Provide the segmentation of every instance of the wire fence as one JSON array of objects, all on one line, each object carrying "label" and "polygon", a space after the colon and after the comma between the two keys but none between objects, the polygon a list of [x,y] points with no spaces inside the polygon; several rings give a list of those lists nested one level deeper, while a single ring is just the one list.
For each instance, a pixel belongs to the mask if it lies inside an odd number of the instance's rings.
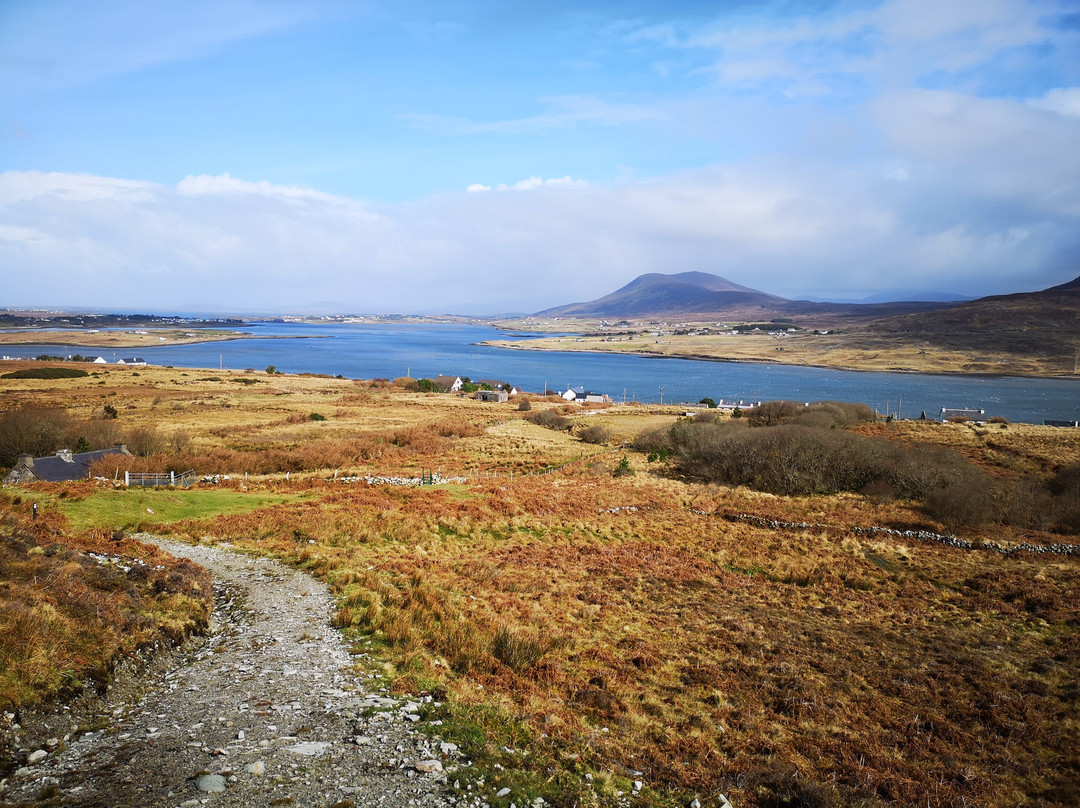
[{"label": "wire fence", "polygon": [[186,488],[193,484],[198,477],[193,469],[179,474],[175,472],[161,473],[148,473],[125,471],[125,485],[140,487],[159,487],[178,486]]}]

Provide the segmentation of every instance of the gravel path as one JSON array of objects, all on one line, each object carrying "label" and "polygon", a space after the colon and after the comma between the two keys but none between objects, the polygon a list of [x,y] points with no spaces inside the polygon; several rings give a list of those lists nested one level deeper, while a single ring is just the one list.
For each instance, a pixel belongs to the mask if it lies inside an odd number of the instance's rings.
[{"label": "gravel path", "polygon": [[39,749],[24,748],[26,764],[0,785],[0,805],[155,806],[333,806],[339,808],[366,806],[484,806],[483,800],[474,794],[455,795],[446,783],[459,762],[456,747],[420,733],[414,726],[430,697],[413,701],[390,698],[384,690],[368,690],[339,633],[329,625],[334,600],[322,583],[270,560],[247,556],[220,546],[193,546],[142,536],[209,569],[215,581],[216,607],[210,637],[169,669],[149,673],[141,693],[108,703],[96,731],[65,735],[63,727]]}]

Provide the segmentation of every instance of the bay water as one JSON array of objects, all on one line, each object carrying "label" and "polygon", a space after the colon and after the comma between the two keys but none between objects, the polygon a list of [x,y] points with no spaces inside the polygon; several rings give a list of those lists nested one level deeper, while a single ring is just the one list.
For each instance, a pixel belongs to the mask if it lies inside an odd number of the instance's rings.
[{"label": "bay water", "polygon": [[833,400],[865,403],[878,410],[905,418],[937,417],[942,407],[985,409],[986,417],[1001,416],[1016,422],[1042,423],[1045,419],[1080,420],[1080,378],[1041,379],[1012,377],[982,377],[897,373],[858,372],[757,363],[738,363],[576,352],[543,352],[498,348],[477,344],[485,340],[515,338],[489,326],[469,324],[394,323],[384,322],[358,324],[253,322],[243,328],[252,338],[220,342],[100,351],[76,346],[39,345],[6,347],[5,352],[20,356],[84,354],[101,355],[110,363],[136,353],[150,364],[192,368],[252,369],[261,372],[271,364],[284,373],[314,373],[360,379],[453,375],[505,381],[526,391],[565,390],[569,385],[607,394],[614,400],[650,403],[696,402],[701,399],[758,401],[781,399],[804,401]]}]

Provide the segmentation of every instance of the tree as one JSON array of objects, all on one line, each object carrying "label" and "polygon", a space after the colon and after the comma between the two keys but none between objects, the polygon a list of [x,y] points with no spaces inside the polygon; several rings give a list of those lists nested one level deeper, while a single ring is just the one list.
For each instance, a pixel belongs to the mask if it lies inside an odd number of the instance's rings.
[{"label": "tree", "polygon": [[709,408],[716,408],[717,406],[715,400],[710,397],[706,397],[697,402],[705,405]]},{"label": "tree", "polygon": [[266,367],[265,372],[269,375],[274,375],[278,373],[276,366],[271,364]]}]

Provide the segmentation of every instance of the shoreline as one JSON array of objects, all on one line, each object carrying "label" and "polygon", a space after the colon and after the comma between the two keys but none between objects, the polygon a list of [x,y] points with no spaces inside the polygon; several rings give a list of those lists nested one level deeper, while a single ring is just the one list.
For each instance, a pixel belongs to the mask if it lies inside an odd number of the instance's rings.
[{"label": "shoreline", "polygon": [[[94,334],[98,339],[86,339],[89,332],[60,330],[17,331],[13,330],[0,331],[0,347],[35,346],[52,346],[91,349],[121,348],[146,349],[183,345],[206,344],[241,340],[312,339],[330,338],[330,335],[261,335],[236,332],[177,337],[161,340],[161,332],[147,329],[147,334],[134,335],[129,332],[101,332]],[[117,339],[108,338],[115,334]]]},{"label": "shoreline", "polygon": [[593,350],[586,348],[560,348],[532,347],[522,344],[507,344],[495,340],[476,343],[483,346],[514,350],[550,353],[570,353],[632,356],[645,359],[674,360],[686,360],[745,365],[762,365],[774,367],[796,367],[859,373],[871,373],[917,375],[992,379],[1004,378],[1059,380],[1071,380],[1080,382],[1080,375],[1068,374],[1045,374],[1010,372],[973,372],[938,370],[921,370],[913,368],[891,368],[881,369],[858,367],[846,365],[805,362],[782,362],[765,358],[749,359],[745,358],[721,357],[690,353],[666,354],[654,352]]}]

